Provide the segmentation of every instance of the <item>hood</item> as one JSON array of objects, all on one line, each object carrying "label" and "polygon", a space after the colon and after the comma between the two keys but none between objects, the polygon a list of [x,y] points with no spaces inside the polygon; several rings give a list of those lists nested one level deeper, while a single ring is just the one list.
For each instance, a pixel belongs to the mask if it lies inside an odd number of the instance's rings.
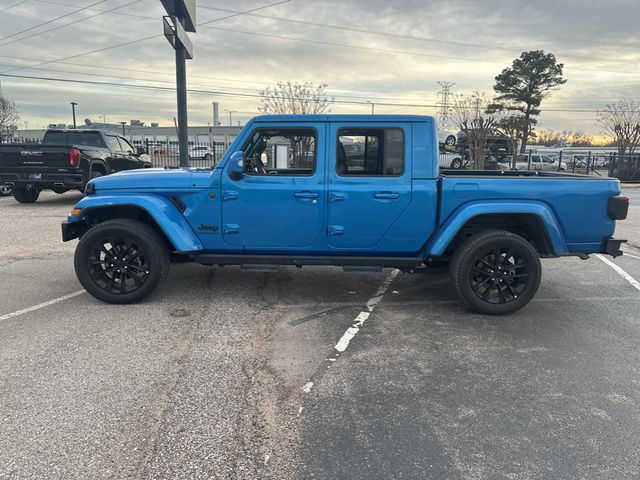
[{"label": "hood", "polygon": [[194,170],[190,168],[174,169],[152,168],[123,171],[103,177],[96,178],[90,182],[91,190],[99,191],[108,190],[136,190],[152,188],[189,188],[191,184],[190,180]]}]

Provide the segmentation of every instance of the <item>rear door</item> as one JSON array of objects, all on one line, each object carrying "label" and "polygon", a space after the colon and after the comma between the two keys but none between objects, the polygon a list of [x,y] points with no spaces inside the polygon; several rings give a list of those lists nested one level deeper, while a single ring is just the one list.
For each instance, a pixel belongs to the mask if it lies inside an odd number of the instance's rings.
[{"label": "rear door", "polygon": [[372,248],[376,245],[411,202],[411,129],[409,123],[369,124],[337,123],[330,123],[329,140],[328,198],[328,221],[327,232],[329,245],[334,248],[354,250]]},{"label": "rear door", "polygon": [[251,250],[264,249],[292,249],[309,247],[322,235],[325,216],[326,201],[324,177],[325,173],[325,123],[311,124],[296,122],[289,125],[279,125],[275,127],[262,127],[257,123],[243,147],[245,158],[245,174],[239,179],[231,179],[226,170],[222,175],[222,197],[223,237],[226,244]]}]

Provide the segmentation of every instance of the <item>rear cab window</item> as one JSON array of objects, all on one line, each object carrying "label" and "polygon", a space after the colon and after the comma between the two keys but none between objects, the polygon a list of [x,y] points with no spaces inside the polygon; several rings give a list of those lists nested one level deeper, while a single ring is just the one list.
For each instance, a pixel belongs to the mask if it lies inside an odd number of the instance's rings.
[{"label": "rear cab window", "polygon": [[72,145],[87,146],[106,148],[105,144],[99,131],[80,131],[76,132],[54,131],[46,132],[42,143],[50,144],[54,144],[70,146]]},{"label": "rear cab window", "polygon": [[379,176],[398,177],[403,175],[405,168],[405,138],[403,129],[395,127],[382,128],[374,127],[345,127],[338,130],[337,134],[336,171],[339,176]]}]

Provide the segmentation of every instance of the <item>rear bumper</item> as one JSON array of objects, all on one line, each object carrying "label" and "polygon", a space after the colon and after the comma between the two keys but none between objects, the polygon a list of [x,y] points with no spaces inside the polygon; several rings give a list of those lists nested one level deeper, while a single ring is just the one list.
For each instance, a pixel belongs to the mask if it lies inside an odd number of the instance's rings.
[{"label": "rear bumper", "polygon": [[612,238],[606,241],[605,245],[605,249],[604,253],[611,256],[615,258],[624,254],[620,248],[622,244],[627,242],[627,240],[614,239]]},{"label": "rear bumper", "polygon": [[40,188],[82,188],[86,182],[83,173],[0,173],[0,184],[5,184],[16,187],[21,188],[25,187],[29,185],[36,186]]}]

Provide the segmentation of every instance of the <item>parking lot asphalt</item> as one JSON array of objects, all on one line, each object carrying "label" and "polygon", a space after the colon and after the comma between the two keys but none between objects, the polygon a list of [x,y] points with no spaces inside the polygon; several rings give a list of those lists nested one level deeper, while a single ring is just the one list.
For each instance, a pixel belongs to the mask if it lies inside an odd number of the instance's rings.
[{"label": "parking lot asphalt", "polygon": [[[528,307],[508,317],[486,317],[463,309],[443,275],[346,274],[336,268],[287,268],[277,273],[242,273],[236,268],[211,268],[188,264],[172,265],[170,276],[147,302],[126,306],[104,305],[82,291],[71,266],[75,242],[61,243],[59,223],[80,196],[45,193],[35,205],[19,205],[11,198],[0,199],[0,478],[315,479],[422,479],[637,478],[640,474],[640,313],[640,290],[597,257],[544,260],[541,290]],[[630,247],[630,255],[612,261],[635,279],[640,280],[640,252]],[[335,352],[352,323],[370,304],[373,310],[343,351]],[[629,221],[620,224],[620,235],[637,239],[640,205],[633,204]],[[12,314],[71,294],[76,295],[17,315]],[[384,284],[380,303],[370,303]]]}]

